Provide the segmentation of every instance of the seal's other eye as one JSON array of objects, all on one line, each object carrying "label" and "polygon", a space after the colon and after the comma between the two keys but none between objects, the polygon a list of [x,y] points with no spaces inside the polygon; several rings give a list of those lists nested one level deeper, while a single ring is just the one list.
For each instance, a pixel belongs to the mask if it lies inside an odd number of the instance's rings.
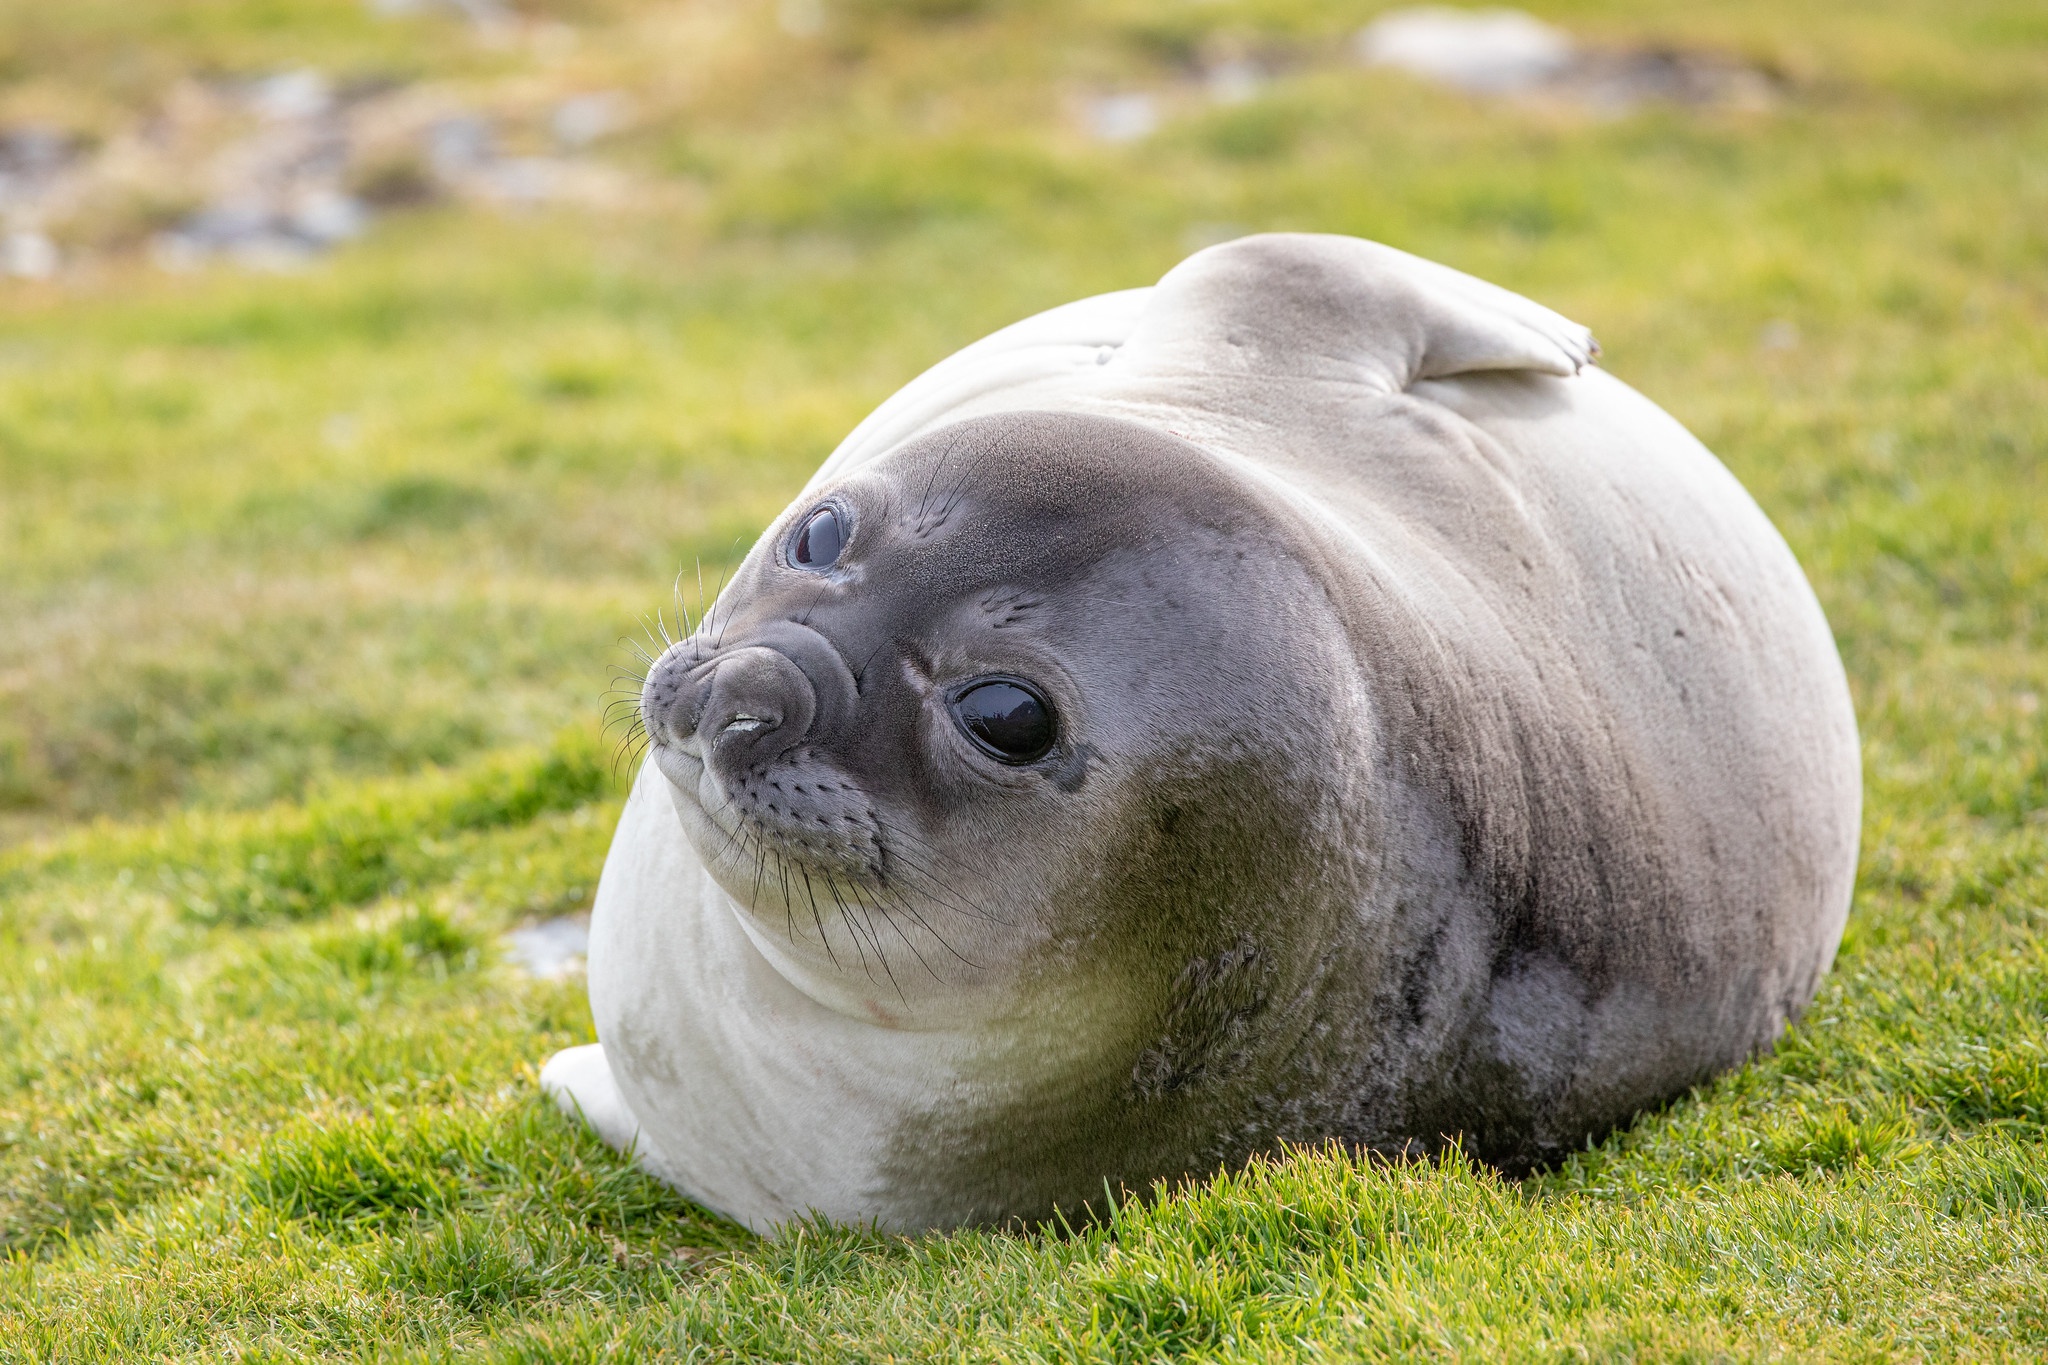
[{"label": "seal's other eye", "polygon": [[952,700],[952,713],[964,732],[980,747],[1005,763],[1022,764],[1042,758],[1052,747],[1056,732],[1050,705],[1030,685],[1010,680],[988,680],[968,687]]},{"label": "seal's other eye", "polygon": [[839,557],[844,539],[839,516],[832,507],[823,507],[811,514],[800,528],[791,551],[792,562],[804,568],[820,570],[830,567]]}]

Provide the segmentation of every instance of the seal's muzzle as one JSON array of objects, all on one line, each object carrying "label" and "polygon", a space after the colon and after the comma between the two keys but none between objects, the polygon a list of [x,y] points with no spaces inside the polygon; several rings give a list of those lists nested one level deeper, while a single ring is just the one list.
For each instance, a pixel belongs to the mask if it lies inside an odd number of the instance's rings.
[{"label": "seal's muzzle", "polygon": [[706,643],[701,632],[669,650],[650,671],[642,692],[640,716],[655,746],[678,749],[718,767],[720,753],[755,763],[770,762],[796,745],[842,724],[853,700],[854,680],[837,650],[817,632],[794,621],[772,622],[732,644]]},{"label": "seal's muzzle", "polygon": [[814,689],[805,674],[787,655],[767,647],[755,646],[728,652],[703,669],[702,700],[696,711],[694,733],[699,754],[723,777],[725,770],[759,766],[773,761],[809,736],[817,708]]}]

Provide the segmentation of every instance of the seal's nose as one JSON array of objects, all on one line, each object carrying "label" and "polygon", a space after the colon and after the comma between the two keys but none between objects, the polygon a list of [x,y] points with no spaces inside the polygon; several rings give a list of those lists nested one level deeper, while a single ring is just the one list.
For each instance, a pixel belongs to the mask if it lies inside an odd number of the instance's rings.
[{"label": "seal's nose", "polygon": [[731,753],[763,760],[785,751],[807,736],[818,711],[811,683],[801,668],[780,650],[757,646],[735,650],[718,658],[712,669],[704,702],[698,714],[695,733],[700,752],[709,763]]},{"label": "seal's nose", "polygon": [[686,755],[728,773],[770,762],[807,740],[827,742],[846,731],[857,704],[857,683],[837,649],[814,629],[788,619],[744,624],[744,634],[723,649],[697,635],[671,648],[648,674],[641,696],[641,716],[649,737],[659,749]]},{"label": "seal's nose", "polygon": [[664,658],[648,678],[641,700],[642,717],[649,735],[658,744],[690,753],[709,764],[724,758],[756,761],[773,757],[800,742],[810,733],[819,710],[813,684],[802,668],[780,649],[758,645],[729,650],[701,663],[693,653],[678,651]]}]

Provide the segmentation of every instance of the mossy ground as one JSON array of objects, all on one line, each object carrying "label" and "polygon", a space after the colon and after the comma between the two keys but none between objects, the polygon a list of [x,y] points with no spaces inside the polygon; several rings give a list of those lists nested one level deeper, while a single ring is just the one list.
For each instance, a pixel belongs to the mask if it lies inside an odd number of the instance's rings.
[{"label": "mossy ground", "polygon": [[[2048,23],[2028,0],[1682,3],[1561,0],[1537,8],[1594,40],[1705,46],[1773,71],[1781,96],[1768,112],[1649,108],[1620,117],[1476,102],[1348,64],[1342,43],[1375,7],[1327,0],[828,4],[824,34],[792,38],[753,0],[536,4],[577,36],[570,47],[487,46],[447,19],[378,20],[354,0],[0,3],[0,111],[60,109],[106,123],[185,73],[257,73],[313,61],[339,73],[636,90],[642,118],[606,152],[661,189],[609,214],[417,211],[298,276],[164,275],[117,255],[51,284],[6,284],[0,307],[0,1125],[0,1358],[1085,1359],[2038,1357],[2048,1353],[2048,291]],[[760,1243],[635,1175],[537,1099],[531,1065],[591,1032],[580,985],[524,979],[497,959],[506,926],[586,905],[618,802],[596,716],[619,639],[746,544],[854,420],[918,368],[997,324],[1085,293],[1144,282],[1221,231],[1285,227],[1363,233],[1502,281],[1595,326],[1611,368],[1685,419],[1752,488],[1807,566],[1842,644],[1864,729],[1868,799],[1860,889],[1836,971],[1778,1052],[1519,1185],[1455,1162],[1389,1167],[1309,1152],[1227,1175],[1081,1230],[897,1240],[823,1225]],[[1208,42],[1273,52],[1281,75],[1246,105],[1207,106],[1184,74]],[[1083,91],[1159,90],[1167,122],[1137,145],[1091,145],[1069,112]]]}]

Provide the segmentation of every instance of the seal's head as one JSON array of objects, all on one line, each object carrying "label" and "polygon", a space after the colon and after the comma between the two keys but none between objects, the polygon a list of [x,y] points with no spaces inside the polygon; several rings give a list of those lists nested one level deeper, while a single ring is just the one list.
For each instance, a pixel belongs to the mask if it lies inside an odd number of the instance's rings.
[{"label": "seal's head", "polygon": [[[918,439],[807,494],[762,538],[698,631],[663,656],[645,681],[641,715],[691,841],[765,956],[804,993],[838,1011],[906,1028],[974,1027],[1016,1009],[1079,1009],[1130,1044],[1108,1066],[1129,1074],[1191,962],[1277,960],[1267,935],[1276,895],[1310,896],[1345,806],[1327,753],[1362,722],[1345,644],[1277,494],[1176,437],[1124,421],[1053,414],[1016,414],[965,421]],[[1163,1086],[1200,1059],[1154,1066]],[[1314,935],[1297,911],[1289,933]]]}]

